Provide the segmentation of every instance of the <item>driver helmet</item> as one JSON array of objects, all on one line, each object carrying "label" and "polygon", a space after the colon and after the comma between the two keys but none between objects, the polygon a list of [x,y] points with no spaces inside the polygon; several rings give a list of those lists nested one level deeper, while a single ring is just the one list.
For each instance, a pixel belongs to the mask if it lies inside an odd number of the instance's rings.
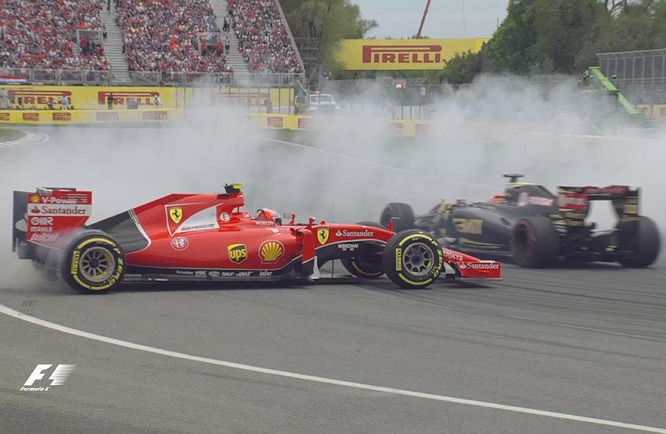
[{"label": "driver helmet", "polygon": [[498,204],[502,204],[507,202],[507,194],[504,192],[496,192],[498,193],[494,193],[491,199],[491,203]]},{"label": "driver helmet", "polygon": [[282,219],[279,213],[275,210],[268,208],[261,208],[257,210],[256,219],[259,220],[270,221],[280,225],[282,224]]}]

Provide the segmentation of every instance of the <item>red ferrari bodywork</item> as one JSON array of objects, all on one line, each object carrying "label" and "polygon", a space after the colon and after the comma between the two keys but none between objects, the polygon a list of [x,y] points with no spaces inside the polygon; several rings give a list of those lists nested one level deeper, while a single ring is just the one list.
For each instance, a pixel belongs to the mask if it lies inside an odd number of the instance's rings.
[{"label": "red ferrari bodywork", "polygon": [[[72,276],[75,285],[87,287],[87,280],[103,280],[102,271],[98,271],[100,262],[112,262],[117,272],[109,277],[112,286],[124,277],[134,276],[141,280],[163,279],[178,280],[297,278],[315,279],[320,276],[319,267],[326,262],[339,259],[352,274],[363,277],[377,277],[392,268],[390,276],[400,275],[404,267],[410,267],[420,282],[416,285],[408,278],[393,280],[403,286],[426,286],[441,273],[451,278],[499,279],[502,265],[493,261],[481,261],[474,257],[441,247],[425,233],[407,236],[416,240],[418,249],[398,241],[393,230],[372,225],[316,223],[312,217],[307,223],[296,223],[294,215],[288,223],[256,219],[243,209],[245,199],[239,185],[226,187],[226,192],[221,194],[170,194],[86,227],[92,204],[92,192],[69,189],[38,189],[35,193],[15,192],[14,221],[14,247],[22,258],[32,259],[59,269],[60,273]],[[81,259],[90,243],[95,246],[88,261]],[[430,264],[433,275],[428,278],[426,265],[419,264],[423,260]],[[388,244],[394,251],[394,258],[383,253]],[[50,260],[56,251],[68,260]],[[437,247],[435,253],[426,246],[433,241]],[[87,266],[91,273],[82,276]]]}]

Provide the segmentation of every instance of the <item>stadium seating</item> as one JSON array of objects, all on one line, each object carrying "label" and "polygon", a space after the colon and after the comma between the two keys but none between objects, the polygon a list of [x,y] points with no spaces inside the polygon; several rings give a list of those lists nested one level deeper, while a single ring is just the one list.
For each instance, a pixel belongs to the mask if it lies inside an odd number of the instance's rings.
[{"label": "stadium seating", "polygon": [[298,56],[281,16],[277,0],[228,0],[228,7],[233,29],[239,41],[238,49],[243,55],[251,71],[256,72],[285,73],[301,73],[302,69]]},{"label": "stadium seating", "polygon": [[98,46],[93,46],[89,41],[84,50],[79,50],[77,38],[77,30],[102,30],[102,24],[98,16],[103,6],[96,0],[45,0],[35,1],[13,0],[1,0],[0,5],[0,68],[52,69],[79,70],[110,70],[104,51]]},{"label": "stadium seating", "polygon": [[[131,71],[214,73],[233,72],[228,61],[225,44],[230,39],[218,27],[210,0],[113,0],[115,17],[123,38],[123,49]],[[59,70],[108,71],[110,67],[102,44],[80,31],[106,32],[99,13],[106,13],[107,0],[0,0],[0,68]],[[303,73],[302,66],[286,25],[282,20],[277,0],[228,0],[229,14],[226,18],[239,42],[238,48],[251,72],[282,73]]]},{"label": "stadium seating", "polygon": [[123,35],[124,43],[124,51],[127,56],[130,70],[137,71],[188,72],[204,72],[215,73],[232,71],[222,50],[208,49],[215,46],[221,32],[215,21],[215,16],[209,0],[123,0],[116,3],[117,21]]}]

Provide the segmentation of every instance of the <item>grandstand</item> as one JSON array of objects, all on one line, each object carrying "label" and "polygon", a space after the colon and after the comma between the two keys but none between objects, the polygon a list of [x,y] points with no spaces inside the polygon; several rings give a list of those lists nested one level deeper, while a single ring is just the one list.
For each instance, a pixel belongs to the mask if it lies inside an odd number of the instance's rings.
[{"label": "grandstand", "polygon": [[55,80],[56,76],[65,83],[82,81],[95,83],[108,80],[109,65],[101,43],[102,24],[99,18],[101,3],[96,0],[65,1],[59,2],[48,0],[37,2],[27,2],[19,0],[4,0],[0,13],[0,74],[21,76],[28,72],[34,81],[47,82]]},{"label": "grandstand", "polygon": [[43,0],[39,2],[27,2],[20,0],[3,0],[3,7],[0,11],[0,75],[24,78],[30,83],[64,85],[80,84],[89,85],[235,85],[288,86],[303,80],[304,67],[278,0],[109,0]]}]

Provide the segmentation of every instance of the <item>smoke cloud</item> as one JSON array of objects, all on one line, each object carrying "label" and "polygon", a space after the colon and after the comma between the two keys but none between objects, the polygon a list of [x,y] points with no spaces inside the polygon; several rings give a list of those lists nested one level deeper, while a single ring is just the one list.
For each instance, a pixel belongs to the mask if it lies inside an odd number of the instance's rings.
[{"label": "smoke cloud", "polygon": [[366,94],[344,104],[364,114],[336,122],[334,126],[312,134],[305,146],[282,141],[269,132],[260,131],[243,115],[230,108],[206,106],[206,97],[194,103],[193,115],[180,125],[130,128],[65,128],[29,129],[32,133],[46,133],[51,139],[35,146],[0,147],[0,202],[5,204],[0,232],[1,287],[41,287],[26,276],[33,274],[27,261],[19,261],[11,251],[11,207],[13,190],[33,191],[37,186],[62,186],[93,190],[94,202],[91,223],[171,192],[221,192],[226,182],[244,183],[248,211],[267,206],[286,213],[296,212],[302,222],[309,216],[336,222],[376,221],[387,202],[399,201],[410,203],[418,214],[428,210],[442,199],[485,200],[504,187],[503,173],[525,173],[526,179],[553,189],[558,185],[594,185],[625,184],[642,187],[642,213],[653,218],[662,229],[666,224],[666,207],[661,189],[666,178],[661,162],[666,161],[666,135],[658,130],[645,131],[623,121],[604,98],[583,97],[574,82],[557,78],[549,85],[513,77],[485,77],[463,90],[446,92],[442,100],[421,110],[431,116],[431,138],[399,139],[392,135],[387,124],[391,117],[378,118],[370,115],[385,112],[385,101],[368,101]]}]

